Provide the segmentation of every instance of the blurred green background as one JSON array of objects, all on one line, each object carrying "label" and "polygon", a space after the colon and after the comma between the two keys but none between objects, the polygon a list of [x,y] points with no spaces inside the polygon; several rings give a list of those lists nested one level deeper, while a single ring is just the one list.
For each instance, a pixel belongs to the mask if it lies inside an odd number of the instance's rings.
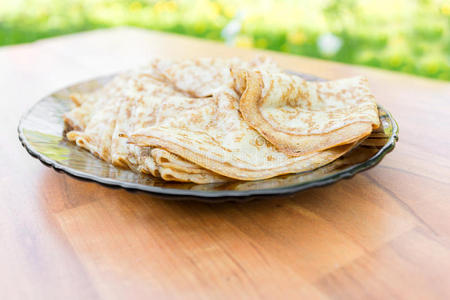
[{"label": "blurred green background", "polygon": [[450,81],[450,1],[446,0],[300,0],[264,0],[260,1],[244,0],[193,0],[189,1],[123,0],[115,1],[99,0],[0,0],[0,45],[17,44],[53,36],[99,28],[127,25],[188,35],[215,40],[221,40],[236,46],[261,48],[355,64],[365,65]]}]

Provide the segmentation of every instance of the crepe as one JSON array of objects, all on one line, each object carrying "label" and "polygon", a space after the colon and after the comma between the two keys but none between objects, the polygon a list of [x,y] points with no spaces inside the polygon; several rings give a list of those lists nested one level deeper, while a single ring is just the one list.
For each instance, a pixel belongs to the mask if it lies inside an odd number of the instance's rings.
[{"label": "crepe", "polygon": [[283,174],[300,172],[317,168],[334,160],[351,149],[354,144],[349,144],[323,151],[297,157],[289,156],[279,151],[243,120],[238,110],[239,98],[236,94],[224,92],[209,98],[193,98],[185,97],[173,98],[166,102],[160,120],[152,126],[140,128],[133,133],[130,142],[140,146],[160,147],[202,167],[229,178],[244,180],[256,180],[268,178]]},{"label": "crepe", "polygon": [[167,82],[155,68],[155,64],[151,64],[149,68],[142,73],[135,75],[131,80],[131,86],[127,94],[127,99],[122,100],[121,108],[117,117],[118,119],[113,136],[112,151],[112,163],[119,166],[125,164],[130,168],[137,171],[155,176],[159,176],[168,181],[172,180],[188,182],[203,183],[224,182],[226,179],[210,171],[193,164],[162,149],[154,149],[147,147],[142,148],[137,146],[128,144],[128,138],[127,133],[135,129],[156,124],[159,120],[163,118],[168,111],[166,102],[175,101],[179,97],[185,97],[185,93],[173,87],[171,83]]},{"label": "crepe", "polygon": [[[68,131],[66,135],[69,140],[74,142],[79,146],[88,150],[100,158],[106,161],[111,161],[111,149],[112,135],[114,131],[116,123],[116,117],[119,106],[119,101],[111,101],[107,94],[105,95],[91,94],[88,98],[82,105],[76,108],[64,116],[66,127]],[[118,93],[115,99],[121,97]],[[111,83],[112,87],[117,81]]]},{"label": "crepe", "polygon": [[377,106],[372,95],[369,90],[367,80],[363,77],[357,77],[333,81],[319,82],[309,82],[297,76],[279,72],[254,71],[253,70],[233,70],[237,92],[242,94],[240,101],[239,108],[245,121],[275,146],[279,150],[289,155],[298,156],[357,141],[370,134],[373,129],[379,126]]},{"label": "crepe", "polygon": [[112,154],[111,161],[114,165],[123,167],[127,166],[132,169],[141,172],[157,176],[157,167],[152,160],[149,150],[136,148],[128,143],[127,133],[135,128],[138,128],[143,125],[152,125],[158,116],[159,106],[166,97],[183,94],[173,89],[171,85],[161,79],[152,66],[136,72],[130,78],[128,84],[123,92],[126,96],[114,101],[119,101],[120,105],[116,117],[116,125],[112,137],[112,141],[111,150]]},{"label": "crepe", "polygon": [[225,182],[231,180],[228,178],[217,174],[183,159],[178,156],[163,149],[157,148],[151,149],[151,154],[158,167],[159,174],[164,180],[171,181],[192,182],[200,184]]},{"label": "crepe", "polygon": [[[116,76],[113,80],[100,89],[90,94],[75,94],[71,96],[76,107],[64,116],[67,129],[67,138],[102,159],[122,168],[129,168],[134,171],[161,177],[166,180],[171,180],[200,183],[225,182],[226,178],[160,149],[136,146],[128,143],[127,133],[135,128],[152,125],[163,116],[159,113],[166,109],[161,107],[168,98],[184,97],[187,93],[175,88],[173,84],[167,81],[155,67],[162,60],[157,60],[144,68]],[[159,163],[155,162],[152,150],[157,159]],[[227,80],[232,82],[232,78],[228,75]]]},{"label": "crepe", "polygon": [[75,106],[72,110],[64,114],[63,118],[66,126],[66,131],[77,130],[82,131],[86,128],[87,124],[96,112],[108,102],[111,97],[120,96],[131,75],[126,73],[116,76],[104,86],[91,93],[82,94],[78,93],[74,93],[70,97]]},{"label": "crepe", "polygon": [[[78,94],[72,95],[72,100],[78,106],[65,115],[65,121],[68,128],[67,137],[70,141],[74,141],[77,145],[88,150],[102,159],[122,168],[129,168],[135,171],[162,177],[166,180],[188,181],[199,183],[221,182],[225,180],[207,170],[199,170],[199,167],[174,156],[170,157],[171,165],[158,165],[151,154],[151,148],[127,144],[127,138],[120,135],[140,124],[150,124],[152,120],[152,113],[146,113],[144,119],[142,109],[151,107],[149,103],[159,104],[162,96],[181,95],[168,84],[158,79],[157,74],[150,68],[134,73],[117,76],[103,88],[91,94]],[[197,171],[193,177],[186,170],[190,166]],[[146,107],[135,105],[140,102],[148,102]],[[155,104],[152,108],[156,110],[158,108]],[[176,169],[179,163],[181,168]],[[157,155],[160,160],[161,155]]]},{"label": "crepe", "polygon": [[281,72],[277,64],[269,58],[264,56],[259,56],[249,61],[244,61],[237,58],[224,59],[218,58],[204,58],[181,60],[155,59],[151,64],[154,69],[163,77],[174,86],[176,90],[184,92],[193,97],[208,97],[220,91],[233,89],[234,85],[234,80],[230,72],[230,68],[244,68],[250,70],[264,70],[268,72]]},{"label": "crepe", "polygon": [[[187,60],[156,59],[142,68],[118,75],[100,89],[90,94],[76,94],[72,96],[75,107],[64,118],[67,129],[67,138],[104,160],[116,166],[162,178],[162,180],[200,183],[222,183],[232,179],[245,180],[256,180],[270,178],[283,174],[307,171],[326,165],[352,149],[376,125],[374,120],[368,121],[363,108],[361,114],[351,114],[345,119],[349,107],[364,107],[370,101],[360,102],[347,98],[343,101],[328,100],[339,87],[353,87],[347,82],[335,85],[312,88],[308,83],[285,74],[270,59],[258,58],[247,62],[237,59],[219,59],[204,58]],[[276,115],[272,119],[289,127],[287,133],[267,135],[256,122],[267,115]],[[351,138],[341,134],[340,139],[323,139],[325,134],[341,129],[342,122],[364,126],[365,131],[358,135],[351,131]],[[295,119],[303,120],[303,111],[310,111],[319,126],[311,126],[285,117],[290,105],[301,116]],[[278,138],[293,133],[296,137],[299,132],[305,133],[302,148],[289,151],[292,147],[281,143],[286,141]],[[323,116],[338,116],[338,125]],[[363,84],[359,83],[354,92],[364,93]],[[268,105],[258,106],[262,99],[268,99]],[[328,94],[323,93],[327,88]]]}]

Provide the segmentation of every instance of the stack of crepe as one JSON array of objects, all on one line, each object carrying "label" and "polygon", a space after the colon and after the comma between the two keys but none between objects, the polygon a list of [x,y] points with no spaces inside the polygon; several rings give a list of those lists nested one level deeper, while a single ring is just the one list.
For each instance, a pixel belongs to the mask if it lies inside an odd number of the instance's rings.
[{"label": "stack of crepe", "polygon": [[67,139],[115,166],[158,177],[168,181],[194,182],[199,184],[237,180],[251,181],[270,178],[283,174],[294,173],[312,170],[332,162],[350,150],[379,126],[377,106],[364,77],[358,77],[334,81],[312,82],[284,72],[268,58],[257,58],[253,60],[204,58],[187,60],[156,59],[144,67],[118,75],[101,88],[89,94],[73,94],[74,108],[64,115]]}]

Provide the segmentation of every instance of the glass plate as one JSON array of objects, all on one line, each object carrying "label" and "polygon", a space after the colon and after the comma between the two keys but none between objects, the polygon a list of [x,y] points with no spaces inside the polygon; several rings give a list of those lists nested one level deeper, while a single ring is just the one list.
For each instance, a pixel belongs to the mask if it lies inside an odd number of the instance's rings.
[{"label": "glass plate", "polygon": [[[137,174],[131,171],[117,168],[97,158],[89,152],[80,148],[69,142],[63,137],[64,123],[61,115],[70,109],[72,104],[69,95],[75,92],[90,92],[105,84],[113,76],[107,76],[76,84],[58,91],[44,98],[35,104],[22,118],[18,126],[19,138],[22,144],[30,154],[48,166],[52,167],[58,171],[62,171],[79,178],[95,181],[102,184],[136,190],[171,195],[195,196],[191,199],[216,202],[230,200],[237,201],[251,195],[264,195],[290,193],[314,187],[330,184],[345,178],[349,178],[357,173],[374,166],[388,153],[393,149],[398,138],[398,127],[391,114],[382,107],[378,106],[381,126],[357,147],[334,162],[312,171],[286,175],[264,180],[248,182],[238,181],[223,183],[199,185],[200,184],[169,182],[145,174]],[[307,74],[294,73],[308,80],[324,80]],[[210,199],[219,197],[229,197],[220,199]]]}]

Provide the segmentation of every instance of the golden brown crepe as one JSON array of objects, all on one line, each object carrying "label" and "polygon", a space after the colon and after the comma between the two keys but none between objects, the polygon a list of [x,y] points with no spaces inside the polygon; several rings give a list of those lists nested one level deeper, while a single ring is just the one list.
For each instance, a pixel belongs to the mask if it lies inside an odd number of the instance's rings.
[{"label": "golden brown crepe", "polygon": [[91,93],[84,94],[76,93],[72,94],[70,97],[75,106],[72,110],[64,114],[63,118],[67,129],[70,130],[78,130],[83,131],[86,127],[88,122],[99,109],[108,103],[111,97],[118,97],[122,94],[131,74],[125,73],[116,76],[104,86]]},{"label": "golden brown crepe", "polygon": [[157,148],[153,148],[151,151],[152,156],[158,168],[160,176],[165,180],[169,181],[173,180],[185,182],[192,182],[201,184],[208,183],[216,183],[229,181],[229,178],[216,174],[208,170],[183,159],[178,156],[163,149]]},{"label": "golden brown crepe", "polygon": [[[111,161],[111,148],[112,136],[115,126],[119,102],[115,101],[110,101],[106,98],[100,98],[95,101],[91,101],[87,102],[82,105],[76,110],[76,114],[72,112],[65,116],[67,126],[74,130],[69,131],[66,135],[69,140],[74,142],[79,146],[88,150],[100,158],[106,161]],[[97,110],[97,114],[93,112]]]},{"label": "golden brown crepe", "polygon": [[178,60],[156,59],[150,64],[155,68],[159,74],[172,84],[176,90],[182,91],[193,97],[207,97],[224,90],[233,89],[234,85],[234,81],[229,69],[233,68],[244,68],[250,70],[264,70],[270,72],[282,72],[272,59],[263,56],[259,56],[249,61],[244,61],[237,58],[224,59],[216,58],[203,58],[183,60]]},{"label": "golden brown crepe", "polygon": [[[248,62],[237,59],[210,59],[206,58],[180,61],[157,59],[145,67],[119,75],[94,93],[73,95],[72,99],[76,107],[65,115],[65,122],[68,130],[66,138],[116,166],[159,177],[165,180],[200,183],[220,183],[231,179],[252,180],[270,178],[278,175],[312,170],[333,161],[348,151],[377,124],[366,114],[369,101],[357,101],[351,97],[368,94],[363,83],[346,82],[334,85],[313,86],[286,75],[270,59],[258,58]],[[294,133],[295,141],[300,131],[308,139],[296,144],[296,151],[286,151],[292,145],[285,145],[284,135]],[[283,124],[268,135],[262,130],[261,117]],[[352,88],[350,96],[339,99],[330,100],[343,87]],[[307,124],[303,115],[304,111],[309,111],[314,124]],[[353,124],[359,124],[367,130],[357,135]],[[342,124],[352,128],[349,134],[342,130]],[[330,134],[335,130],[341,130],[341,136]],[[296,117],[290,119],[291,110],[296,111]],[[328,134],[335,139],[322,138]]]},{"label": "golden brown crepe", "polygon": [[[223,182],[224,178],[175,156],[170,156],[170,164],[158,165],[151,154],[152,149],[148,147],[140,147],[128,144],[128,138],[121,136],[136,126],[143,124],[149,125],[156,120],[159,107],[163,98],[183,94],[175,90],[166,82],[159,79],[153,69],[149,68],[132,74],[118,76],[100,90],[88,95],[74,95],[75,103],[80,105],[65,115],[65,121],[70,130],[67,134],[68,139],[75,142],[79,146],[88,150],[102,159],[122,168],[129,168],[135,171],[162,177],[164,179],[200,183]],[[193,169],[194,175],[186,170]],[[161,161],[161,153],[157,156]]]},{"label": "golden brown crepe", "polygon": [[135,143],[140,146],[146,146],[163,148],[206,169],[230,178],[245,180],[255,180],[268,178],[283,174],[300,172],[317,168],[334,160],[351,149],[353,145],[349,144],[323,151],[295,157],[287,155],[279,151],[243,120],[238,110],[238,103],[239,99],[237,95],[224,92],[210,98],[193,98],[185,97],[173,98],[166,102],[160,120],[152,126],[137,129],[132,136],[131,142]]},{"label": "golden brown crepe", "polygon": [[233,70],[236,86],[236,90],[242,94],[239,108],[245,121],[275,146],[279,150],[289,155],[298,156],[357,141],[370,134],[373,128],[377,128],[379,124],[377,106],[372,95],[369,90],[367,80],[361,76],[342,80],[319,82],[309,82],[297,76],[279,72],[254,71],[250,70]]},{"label": "golden brown crepe", "polygon": [[[174,155],[170,155],[170,163],[156,163],[151,153],[153,149],[149,147],[141,147],[129,144],[127,134],[134,129],[144,126],[150,126],[170,112],[164,103],[168,98],[185,97],[189,92],[176,87],[177,80],[171,82],[155,67],[171,63],[172,70],[180,70],[187,65],[175,64],[170,61],[156,60],[144,68],[117,76],[102,88],[91,94],[76,94],[71,97],[77,107],[65,115],[65,121],[68,128],[67,136],[69,140],[74,141],[77,145],[86,149],[102,159],[122,168],[129,168],[135,171],[161,177],[166,180],[189,181],[197,183],[223,182],[228,179]],[[214,70],[216,75],[209,76],[197,81],[201,86],[207,86],[214,79],[219,87],[232,84],[233,80],[229,73],[230,61],[220,60],[200,60],[190,62],[187,72],[193,75],[195,73],[210,74],[203,69]],[[163,150],[159,148],[158,156],[161,160]],[[217,77],[221,72],[228,75]],[[210,64],[217,67],[211,69]],[[235,63],[239,60],[231,60]]]}]

